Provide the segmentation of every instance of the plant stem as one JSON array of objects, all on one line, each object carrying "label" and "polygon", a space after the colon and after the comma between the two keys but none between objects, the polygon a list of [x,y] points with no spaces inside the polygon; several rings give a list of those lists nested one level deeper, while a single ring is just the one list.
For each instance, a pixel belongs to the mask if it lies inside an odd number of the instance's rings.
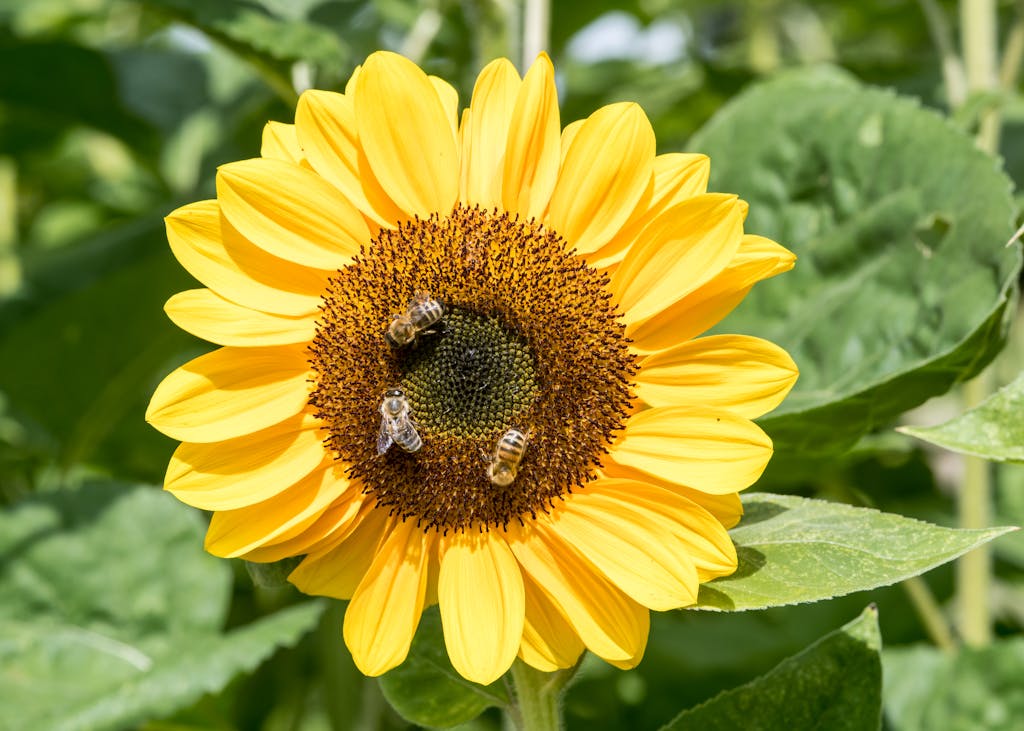
[{"label": "plant stem", "polygon": [[1014,89],[1018,81],[1021,65],[1024,60],[1024,0],[1019,0],[1016,4],[1016,12],[1014,22],[1007,37],[999,72],[999,83],[1002,89],[1007,91]]},{"label": "plant stem", "polygon": [[[998,62],[997,13],[996,0],[961,0],[960,6],[961,22],[961,40],[964,58],[968,92],[994,92],[999,89]],[[979,114],[978,144],[987,151],[995,154],[998,148],[1000,120],[1000,110],[995,106],[990,106]]]},{"label": "plant stem", "polygon": [[518,4],[517,0],[474,0],[464,5],[467,23],[474,29],[473,37],[475,60],[475,67],[479,69],[495,58],[519,59],[519,31]]},{"label": "plant stem", "polygon": [[515,705],[514,720],[518,731],[561,731],[563,727],[560,704],[561,693],[579,666],[551,673],[542,672],[517,659],[512,666],[511,673],[515,689]]},{"label": "plant stem", "polygon": [[[961,38],[969,92],[991,92],[999,89],[998,65],[997,12],[995,0],[960,0]],[[984,546],[963,556],[957,564],[957,581],[960,634],[966,645],[977,647],[986,646],[992,639],[991,599],[992,569],[991,548]],[[992,493],[991,475],[988,462],[974,457],[966,457],[965,474],[958,507],[961,528],[984,528],[990,525]],[[1000,109],[994,105],[980,114],[977,140],[979,147],[992,154],[998,151],[1001,118]],[[985,372],[964,387],[964,405],[966,409],[974,408],[987,397],[991,389],[991,379]]]},{"label": "plant stem", "polygon": [[781,56],[776,28],[778,8],[775,0],[761,0],[750,7],[751,25],[749,31],[749,45],[748,54],[750,66],[756,73],[765,75],[777,69],[781,64]]},{"label": "plant stem", "polygon": [[412,27],[403,40],[400,49],[401,54],[420,65],[442,25],[443,18],[435,3],[429,3],[424,6],[414,22]]},{"label": "plant stem", "polygon": [[[973,647],[980,647],[990,644],[992,637],[991,620],[992,560],[991,551],[986,545],[964,555],[957,564],[957,576],[960,634],[966,644]],[[958,508],[961,528],[985,528],[990,526],[992,493],[990,466],[986,460],[974,457],[966,457],[964,483],[960,492]],[[986,398],[990,390],[990,377],[987,370],[964,387],[964,404],[967,409],[974,408]]]},{"label": "plant stem", "polygon": [[925,581],[918,575],[902,581],[902,585],[923,622],[928,633],[935,645],[944,651],[951,652],[957,648],[950,626],[933,594]]},{"label": "plant stem", "polygon": [[540,52],[549,50],[550,40],[550,0],[525,0],[523,18],[522,68],[527,70]]},{"label": "plant stem", "polygon": [[945,14],[936,0],[918,0],[934,43],[941,59],[943,78],[949,105],[952,109],[959,107],[967,100],[967,84],[963,63],[955,49],[951,30]]}]

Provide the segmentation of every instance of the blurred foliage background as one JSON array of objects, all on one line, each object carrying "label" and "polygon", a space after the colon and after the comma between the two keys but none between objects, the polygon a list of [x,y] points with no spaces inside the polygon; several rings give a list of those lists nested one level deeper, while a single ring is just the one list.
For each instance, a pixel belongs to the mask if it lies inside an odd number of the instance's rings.
[{"label": "blurred foliage background", "polygon": [[[189,597],[175,612],[206,614],[176,630],[194,637],[232,637],[238,661],[215,677],[197,646],[193,666],[168,664],[167,678],[199,677],[173,701],[138,705],[123,724],[151,729],[365,729],[409,727],[386,703],[376,682],[359,676],[340,640],[341,606],[312,606],[292,590],[255,585],[242,566],[212,565],[201,555],[201,516],[185,519],[144,565],[126,534],[133,521],[156,520],[175,507],[124,487],[130,483],[159,485],[174,443],[146,425],[142,415],[153,388],[170,369],[209,348],[171,325],[161,311],[171,293],[193,286],[165,245],[162,217],[181,204],[213,196],[216,165],[257,155],[264,121],[292,121],[297,94],[309,87],[340,89],[356,64],[378,47],[400,51],[457,86],[465,103],[478,70],[495,55],[509,55],[522,66],[516,0],[0,0],[0,500],[10,514],[1,561],[13,563],[27,524],[58,533],[89,524],[87,505],[117,505],[124,493],[139,503],[86,541],[41,557],[32,577],[0,572],[0,621],[13,621],[18,613],[50,612],[55,601],[39,589],[41,575],[57,593],[76,581],[117,604],[158,578],[169,596]],[[635,99],[653,120],[660,152],[687,150],[689,139],[746,86],[796,67],[832,64],[866,84],[891,88],[930,108],[949,114],[941,63],[921,7],[934,5],[955,20],[957,4],[877,0],[690,2],[683,0],[553,0],[549,51],[555,61],[564,122],[586,116],[603,103]],[[569,729],[657,728],[683,709],[746,682],[877,603],[885,646],[886,726],[895,729],[1011,729],[1024,720],[1024,542],[1013,535],[996,543],[996,580],[991,590],[997,642],[954,658],[935,650],[913,602],[899,586],[818,604],[731,615],[688,612],[655,615],[647,659],[633,672],[587,661],[566,699]],[[762,487],[875,507],[952,525],[963,462],[886,428],[876,429],[827,469],[774,471]],[[997,104],[1004,120],[999,152],[1017,189],[1024,180],[1024,104],[1017,88],[1010,93],[969,98],[951,117],[956,127],[973,134],[982,110]],[[1001,464],[995,472],[998,523],[1024,523],[1024,470]],[[117,673],[63,653],[64,671],[110,696],[117,695]],[[1024,337],[1015,331],[993,368],[997,383],[1009,382],[1024,367]],[[69,598],[60,616],[111,624],[127,620],[112,609],[98,613],[85,593]],[[934,423],[962,411],[955,395],[929,402],[905,422]],[[952,614],[953,570],[945,566],[925,578],[942,612]],[[139,614],[139,636],[152,647],[176,634]],[[39,694],[39,705],[58,703],[78,692],[60,687]],[[280,619],[242,638],[220,630],[250,627],[258,617]],[[55,496],[84,491],[93,498],[73,510]],[[1020,7],[1003,1],[1000,27],[1011,27]],[[471,724],[474,729],[500,728],[493,709]],[[735,139],[739,151],[772,140]],[[117,728],[85,717],[78,728]],[[7,669],[8,690],[26,679]],[[203,565],[174,579],[174,566]],[[107,674],[109,691],[89,677]],[[121,492],[100,484],[119,479]]]}]

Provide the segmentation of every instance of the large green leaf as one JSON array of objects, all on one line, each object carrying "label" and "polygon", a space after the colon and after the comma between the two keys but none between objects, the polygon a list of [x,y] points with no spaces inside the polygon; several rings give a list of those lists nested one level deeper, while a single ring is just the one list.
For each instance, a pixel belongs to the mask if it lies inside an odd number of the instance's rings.
[{"label": "large green leaf", "polygon": [[202,552],[203,525],[197,513],[155,488],[94,483],[73,491],[33,496],[0,516],[0,669],[0,727],[94,731],[126,728],[149,718],[169,715],[208,692],[220,690],[237,674],[254,667],[280,646],[291,644],[316,624],[323,605],[306,603],[222,635],[231,584],[230,565]]},{"label": "large green leaf", "polygon": [[888,91],[864,87],[836,70],[820,69],[789,74],[754,87],[721,110],[693,140],[691,147],[712,155],[711,189],[738,193],[751,204],[746,230],[774,238],[799,256],[795,271],[758,285],[722,328],[766,337],[788,348],[802,371],[799,382],[784,404],[761,422],[774,439],[781,459],[773,466],[777,474],[790,458],[825,457],[848,449],[863,434],[978,371],[1001,348],[1020,263],[1020,247],[1005,248],[1011,235],[1014,210],[1009,183],[994,161],[946,119]]},{"label": "large green leaf", "polygon": [[403,664],[382,676],[378,681],[386,699],[398,713],[408,721],[422,726],[446,728],[470,721],[489,707],[508,705],[509,699],[505,688],[499,681],[488,686],[480,686],[465,679],[453,668],[448,658],[444,643],[439,613],[436,606],[424,612],[408,657]]},{"label": "large green leaf", "polygon": [[821,600],[890,584],[923,573],[1009,531],[1014,528],[964,529],[947,528],[892,514],[832,502],[756,492],[743,497],[745,514],[740,524],[730,532],[737,547],[740,565],[733,575],[716,579],[700,587],[697,608],[716,610],[746,610]]},{"label": "large green leaf", "polygon": [[43,427],[54,442],[56,457],[66,464],[81,462],[104,465],[116,474],[154,481],[161,478],[173,445],[144,422],[144,411],[152,390],[164,374],[206,346],[168,324],[161,307],[171,293],[192,286],[192,280],[172,258],[159,229],[143,218],[108,251],[90,247],[96,260],[86,267],[72,249],[30,280],[40,291],[39,301],[0,311],[0,388],[7,393],[12,411]]},{"label": "large green leaf", "polygon": [[683,712],[664,727],[663,731],[746,729],[753,731],[788,731],[794,729],[828,729],[838,731],[867,731],[880,726],[882,691],[881,639],[875,607],[869,607],[855,620],[823,638],[801,653],[784,661],[768,673],[741,687],[727,691],[701,705]]},{"label": "large green leaf", "polygon": [[900,427],[900,431],[947,449],[996,461],[1024,461],[1024,373],[1013,382],[990,397],[977,407],[943,424],[932,427]]},{"label": "large green leaf", "polygon": [[919,646],[886,650],[883,655],[886,725],[894,731],[1011,731],[1019,728],[1024,714],[1024,639],[1016,637],[1000,640],[984,649],[963,648],[956,653],[945,653],[931,646]]}]

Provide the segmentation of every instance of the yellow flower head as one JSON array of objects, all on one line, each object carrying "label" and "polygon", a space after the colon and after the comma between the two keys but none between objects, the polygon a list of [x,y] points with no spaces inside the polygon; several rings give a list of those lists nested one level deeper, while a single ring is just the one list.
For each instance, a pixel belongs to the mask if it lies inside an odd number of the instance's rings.
[{"label": "yellow flower head", "polygon": [[439,603],[446,645],[455,668],[470,680],[489,684],[518,657],[542,671],[572,666],[585,648],[621,668],[637,665],[647,642],[649,611],[693,605],[699,583],[735,571],[737,554],[726,531],[742,514],[737,493],[757,480],[772,453],[770,440],[751,420],[777,406],[797,377],[787,353],[756,337],[719,335],[694,339],[728,313],[756,282],[792,268],[793,255],[772,241],[742,233],[746,205],[733,195],[706,194],[709,162],[702,154],[656,154],[653,129],[637,104],[613,104],[562,128],[550,60],[542,54],[523,79],[505,59],[485,67],[460,118],[456,90],[395,53],[371,55],[341,94],[308,90],[299,101],[294,125],[268,123],[260,158],[223,165],[217,175],[217,199],[184,206],[166,218],[169,242],[180,263],[207,287],[172,296],[166,311],[179,327],[224,347],[181,366],[158,386],[146,417],[156,428],[183,442],[171,458],[164,486],[182,501],[214,513],[205,545],[213,554],[262,562],[305,556],[289,578],[303,592],[349,599],[343,635],[359,668],[372,676],[403,662],[424,606]]}]

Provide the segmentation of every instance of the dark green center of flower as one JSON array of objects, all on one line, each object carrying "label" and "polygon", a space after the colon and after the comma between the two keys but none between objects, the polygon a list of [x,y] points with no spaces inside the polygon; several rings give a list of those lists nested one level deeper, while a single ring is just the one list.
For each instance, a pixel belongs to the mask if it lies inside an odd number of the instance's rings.
[{"label": "dark green center of flower", "polygon": [[[506,214],[457,207],[449,216],[404,222],[396,229],[383,229],[328,285],[311,350],[311,364],[317,377],[309,401],[327,428],[326,445],[379,505],[431,529],[460,530],[505,525],[548,510],[552,503],[587,482],[629,409],[635,362],[607,287],[607,277],[578,258],[555,232]],[[399,388],[408,404],[408,415],[421,441],[398,439],[382,454],[377,452],[385,393]],[[511,483],[502,485],[488,475],[500,438],[512,428],[526,435],[526,451]],[[443,317],[408,338],[411,305],[426,298],[444,305]],[[397,345],[384,337],[389,328]]]},{"label": "dark green center of flower", "polygon": [[415,346],[395,354],[400,358],[401,383],[423,434],[469,438],[485,437],[516,423],[539,393],[532,356],[524,338],[508,328],[496,317],[483,316],[461,308],[450,307],[434,332],[419,336]]}]

